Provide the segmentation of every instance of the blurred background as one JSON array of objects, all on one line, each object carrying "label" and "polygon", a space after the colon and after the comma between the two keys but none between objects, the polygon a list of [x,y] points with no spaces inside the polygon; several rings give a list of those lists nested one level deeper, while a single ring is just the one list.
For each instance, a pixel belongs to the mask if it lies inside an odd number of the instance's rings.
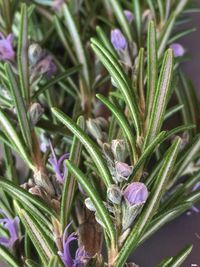
[{"label": "blurred background", "polygon": [[[185,245],[190,244],[194,244],[193,249],[190,255],[187,260],[182,266],[185,267],[200,267],[200,211],[196,214],[193,210],[189,215],[185,214],[180,217],[167,225],[159,231],[151,238],[142,245],[134,254],[132,258],[136,264],[137,264],[141,267],[154,267],[165,257],[176,255],[176,253],[182,249]],[[193,82],[195,87],[198,94],[198,98],[200,99],[200,13],[195,13],[191,15],[190,27],[196,27],[197,31],[190,34],[186,37],[180,39],[179,43],[181,43],[187,51],[191,58],[190,61],[183,63],[182,66],[184,70],[188,76]],[[196,1],[200,4],[200,0]],[[200,203],[198,208],[200,210]]]}]

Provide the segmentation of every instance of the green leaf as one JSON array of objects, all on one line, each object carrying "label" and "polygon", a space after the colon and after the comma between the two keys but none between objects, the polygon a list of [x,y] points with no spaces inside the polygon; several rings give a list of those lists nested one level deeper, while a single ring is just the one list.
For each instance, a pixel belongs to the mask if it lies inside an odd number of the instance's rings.
[{"label": "green leaf", "polygon": [[152,142],[143,152],[142,154],[135,165],[133,169],[133,172],[130,178],[130,182],[131,180],[135,180],[135,178],[134,178],[137,172],[140,168],[151,155],[155,149],[162,141],[166,135],[166,132],[162,131]]},{"label": "green leaf", "polygon": [[121,28],[126,35],[129,41],[133,40],[132,39],[132,37],[130,27],[128,23],[128,21],[125,16],[122,8],[118,0],[109,0],[110,3],[117,19],[121,27]]},{"label": "green leaf", "polygon": [[7,263],[8,263],[10,267],[19,267],[22,265],[20,264],[19,264],[15,258],[4,246],[0,245],[0,255],[3,260]]},{"label": "green leaf", "polygon": [[181,204],[176,206],[169,210],[168,210],[161,214],[159,214],[154,218],[153,218],[151,222],[147,228],[144,234],[140,240],[138,246],[150,237],[162,227],[167,223],[173,220],[190,208],[192,204],[189,202],[185,202]]},{"label": "green leaf", "polygon": [[157,50],[156,37],[156,33],[155,26],[153,21],[150,21],[148,27],[148,32],[147,51],[147,69],[148,73],[147,78],[147,100],[146,104],[147,112],[146,110],[147,123],[147,125],[151,114],[153,103],[155,100],[156,89],[157,83],[157,71],[158,73],[157,66]]},{"label": "green leaf", "polygon": [[77,29],[76,24],[67,4],[64,4],[63,7],[64,17],[67,27],[72,39],[74,47],[76,52],[77,58],[79,61],[83,66],[83,74],[85,81],[89,87],[90,82],[90,78],[89,74],[87,61],[86,58],[84,49],[81,41],[80,36]]},{"label": "green leaf", "polygon": [[17,113],[17,116],[22,135],[24,139],[25,145],[26,143],[30,151],[32,151],[32,147],[31,130],[29,120],[28,122],[27,112],[23,98],[21,94],[20,88],[18,86],[16,78],[11,67],[10,63],[6,63],[5,66],[5,70],[8,78],[10,90],[12,93],[13,98]]},{"label": "green leaf", "polygon": [[185,153],[182,153],[175,167],[174,173],[172,181],[169,182],[172,183],[179,177],[180,177],[189,164],[199,152],[200,148],[200,135],[197,135],[192,141],[186,148]]},{"label": "green leaf", "polygon": [[132,89],[129,84],[129,80],[127,76],[124,72],[121,67],[117,61],[108,50],[104,47],[102,45],[99,41],[93,38],[91,40],[92,44],[91,45],[92,48],[95,52],[99,59],[105,66],[109,72],[111,76],[115,82],[123,95],[125,101],[129,109],[134,125],[136,129],[137,137],[139,137],[141,133],[141,128],[138,107],[136,103],[136,98]]},{"label": "green leaf", "polygon": [[146,204],[145,205],[143,210],[133,228],[130,233],[121,250],[118,255],[118,257],[116,260],[116,267],[120,267],[124,265],[128,257],[132,251],[136,248],[138,243],[148,226],[152,218],[156,211],[163,193],[166,189],[166,186],[169,179],[175,163],[181,140],[178,137],[177,139],[168,150],[168,151],[157,177],[152,190]]},{"label": "green leaf", "polygon": [[26,103],[28,104],[30,100],[29,83],[29,69],[28,50],[28,17],[26,4],[22,4],[21,9],[21,14],[20,29],[19,33],[18,50],[18,65],[20,81],[22,95],[26,98]]},{"label": "green leaf", "polygon": [[183,249],[174,257],[173,256],[173,260],[169,263],[168,267],[177,267],[182,266],[183,261],[184,262],[191,252],[193,247],[193,245],[188,245]]},{"label": "green leaf", "polygon": [[34,166],[30,157],[25,148],[25,146],[17,133],[15,129],[12,125],[8,117],[5,112],[1,109],[0,110],[0,122],[3,127],[5,130],[7,136],[5,137],[9,137],[9,139],[10,143],[14,144],[14,149],[16,149],[19,154],[20,152],[20,154],[24,160],[28,165],[30,169],[34,170]]},{"label": "green leaf", "polygon": [[167,258],[166,258],[159,263],[156,267],[169,267],[169,265],[171,262],[173,258],[174,257],[169,257]]},{"label": "green leaf", "polygon": [[161,128],[164,118],[164,116],[167,104],[170,91],[170,87],[173,73],[173,51],[169,48],[165,54],[158,83],[156,90],[156,93],[154,98],[153,105],[150,117],[150,121],[148,126],[147,133],[145,138],[144,147],[145,148],[149,145],[159,132]]},{"label": "green leaf", "polygon": [[48,267],[57,267],[61,266],[60,263],[58,256],[53,256],[48,265]]},{"label": "green leaf", "polygon": [[126,136],[131,147],[132,151],[134,154],[134,156],[135,160],[137,156],[135,140],[133,132],[127,119],[120,109],[116,106],[110,101],[105,97],[103,95],[97,94],[96,96],[100,101],[106,105],[106,106],[112,113],[115,117],[123,131],[124,135],[125,136]]},{"label": "green leaf", "polygon": [[5,191],[11,195],[11,197],[12,197],[17,200],[23,204],[27,201],[33,204],[51,216],[56,218],[56,215],[54,211],[46,205],[46,203],[37,197],[32,195],[22,188],[12,184],[11,182],[1,177],[0,178],[0,187]]},{"label": "green leaf", "polygon": [[139,0],[132,0],[134,15],[136,27],[137,36],[139,45],[141,44],[141,39],[142,25],[141,10],[141,5]]},{"label": "green leaf", "polygon": [[[74,198],[76,184],[76,180],[72,174],[71,176],[69,172],[65,180],[62,194],[61,207],[61,213],[60,218],[61,216],[61,223],[63,232],[66,226],[69,221],[70,214]],[[70,161],[72,161],[78,168],[80,161],[82,146],[82,145],[78,138],[74,136],[72,144],[70,151]],[[85,123],[83,117],[80,117],[77,122],[77,124],[84,132],[85,130]]]},{"label": "green leaf", "polygon": [[39,264],[34,261],[30,259],[26,259],[25,262],[28,267],[41,267]]},{"label": "green leaf", "polygon": [[58,254],[57,253],[53,247],[52,239],[51,241],[46,234],[45,234],[40,225],[29,213],[22,209],[18,206],[17,208],[20,219],[22,222],[31,240],[41,259],[44,265],[47,266],[47,265],[54,254]]},{"label": "green leaf", "polygon": [[83,188],[83,189],[87,194],[90,198],[93,203],[94,207],[95,206],[97,214],[103,223],[110,238],[112,246],[113,245],[115,245],[116,236],[115,235],[115,229],[109,214],[104,205],[98,193],[94,187],[92,187],[90,181],[85,176],[72,162],[68,161],[67,162],[67,166],[69,170],[74,176],[81,185]]},{"label": "green leaf", "polygon": [[45,84],[37,91],[35,93],[32,98],[33,100],[37,98],[39,95],[43,93],[50,88],[55,84],[61,81],[66,78],[72,74],[73,74],[79,71],[81,66],[80,65],[78,66],[71,68],[64,72],[58,75],[54,78],[53,78],[50,80]]},{"label": "green leaf", "polygon": [[166,120],[172,116],[177,112],[183,109],[184,107],[184,105],[183,104],[180,104],[176,105],[172,107],[167,110],[165,116],[164,115],[164,120]]},{"label": "green leaf", "polygon": [[53,113],[58,119],[60,121],[65,125],[66,125],[69,130],[76,136],[85,147],[87,150],[99,171],[101,175],[101,177],[107,186],[111,184],[112,184],[112,180],[111,175],[103,157],[98,147],[95,142],[92,141],[78,125],[74,123],[72,119],[70,119],[67,115],[55,108],[51,108]]}]

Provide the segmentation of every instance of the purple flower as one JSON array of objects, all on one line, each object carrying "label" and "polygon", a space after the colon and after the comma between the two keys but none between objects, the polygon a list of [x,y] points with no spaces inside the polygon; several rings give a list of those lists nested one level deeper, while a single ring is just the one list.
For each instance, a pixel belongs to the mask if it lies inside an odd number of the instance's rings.
[{"label": "purple flower", "polygon": [[0,244],[8,248],[12,248],[17,239],[19,239],[19,234],[18,236],[19,230],[19,219],[20,218],[16,217],[13,219],[9,218],[4,211],[0,209],[0,214],[4,216],[4,218],[0,218],[0,222],[7,231],[8,229],[9,235],[9,237],[0,236]]},{"label": "purple flower", "polygon": [[64,3],[66,1],[62,0],[53,0],[52,7],[55,11],[59,11]]},{"label": "purple flower", "polygon": [[67,171],[65,164],[64,165],[64,160],[69,158],[69,153],[66,153],[62,155],[59,159],[58,161],[53,148],[51,143],[50,141],[50,146],[52,154],[52,155],[49,159],[49,161],[53,168],[56,175],[57,180],[61,183],[65,182],[64,181],[64,178],[66,173],[66,169]]},{"label": "purple flower", "polygon": [[184,55],[185,51],[184,47],[180,44],[178,43],[174,43],[170,45],[170,47],[173,51],[174,55],[174,57],[180,57]]},{"label": "purple flower", "polygon": [[[200,189],[200,182],[197,182],[195,186],[193,187],[192,191],[195,191]],[[195,206],[193,205],[191,208],[194,212],[199,213],[199,209]]]},{"label": "purple flower", "polygon": [[13,49],[13,41],[14,37],[13,34],[10,34],[5,38],[1,32],[0,34],[0,60],[14,60],[15,54],[14,50]]},{"label": "purple flower", "polygon": [[125,199],[131,206],[139,204],[145,203],[148,197],[148,192],[147,188],[144,183],[138,182],[134,182],[130,184],[126,187],[126,188],[123,193],[123,195]]},{"label": "purple flower", "polygon": [[70,252],[70,243],[73,241],[77,240],[77,237],[75,233],[74,232],[67,236],[67,231],[71,224],[70,225],[69,223],[64,232],[62,240],[63,244],[63,252],[59,251],[58,250],[58,254],[61,258],[63,262],[66,267],[84,267],[85,264],[90,258],[89,254],[86,252],[83,246],[79,247],[76,251],[74,260]]},{"label": "purple flower", "polygon": [[45,75],[49,78],[55,74],[57,70],[57,66],[55,64],[51,55],[47,55],[40,60],[39,61],[36,66],[35,73],[39,74],[37,75],[42,75],[47,74]]},{"label": "purple flower", "polygon": [[131,23],[133,20],[133,13],[132,12],[128,10],[124,10],[124,14],[127,19],[129,24],[131,24]]},{"label": "purple flower", "polygon": [[126,39],[125,38],[120,29],[115,29],[111,31],[111,42],[115,49],[116,50],[118,51],[125,50],[125,49],[127,45]]}]

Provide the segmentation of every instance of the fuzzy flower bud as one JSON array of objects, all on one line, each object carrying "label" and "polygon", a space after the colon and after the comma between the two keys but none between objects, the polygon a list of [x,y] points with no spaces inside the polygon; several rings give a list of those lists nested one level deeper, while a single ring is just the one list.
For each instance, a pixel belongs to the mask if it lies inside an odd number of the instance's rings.
[{"label": "fuzzy flower bud", "polygon": [[123,213],[122,220],[122,224],[123,230],[125,230],[130,227],[133,222],[139,213],[141,212],[142,208],[148,197],[148,191],[146,187],[143,183],[137,182],[133,182],[127,186],[123,193],[124,200],[125,200],[122,205],[122,215]]},{"label": "fuzzy flower bud", "polygon": [[129,24],[131,24],[133,20],[133,13],[132,12],[128,10],[124,10],[124,14]]},{"label": "fuzzy flower bud", "polygon": [[131,174],[133,170],[133,167],[128,165],[128,164],[121,162],[116,162],[115,165],[116,175],[116,179],[118,182],[122,182],[124,180],[128,180],[128,179]]},{"label": "fuzzy flower bud", "polygon": [[122,194],[120,189],[117,185],[113,184],[115,185],[111,185],[108,189],[107,192],[107,196],[110,201],[115,204],[120,204],[121,202]]},{"label": "fuzzy flower bud", "polygon": [[174,43],[170,45],[170,47],[173,51],[175,59],[176,57],[180,57],[184,55],[185,51],[184,47],[180,44],[178,43]]},{"label": "fuzzy flower bud", "polygon": [[96,121],[92,119],[88,119],[86,123],[87,124],[87,128],[89,132],[95,139],[100,140],[103,138],[102,132],[101,128],[97,122],[96,124]]},{"label": "fuzzy flower bud", "polygon": [[112,140],[111,145],[111,149],[116,161],[120,161],[123,162],[125,161],[126,153],[126,148],[125,141],[121,139],[115,139],[117,140]]},{"label": "fuzzy flower bud", "polygon": [[148,192],[147,188],[143,183],[139,182],[134,182],[130,184],[129,184],[124,191],[123,195],[127,202],[131,205],[139,204],[141,203],[145,203],[148,196]]},{"label": "fuzzy flower bud", "polygon": [[40,119],[44,112],[44,110],[40,104],[38,103],[34,103],[30,106],[29,110],[30,120],[32,124],[32,125],[36,125],[37,123]]},{"label": "fuzzy flower bud", "polygon": [[36,64],[38,62],[42,55],[42,49],[39,44],[35,43],[34,43],[30,45],[28,51],[29,60],[32,65]]},{"label": "fuzzy flower bud", "polygon": [[127,45],[126,39],[125,38],[120,29],[115,29],[111,31],[111,42],[115,49],[116,50],[118,51],[125,50],[125,49]]},{"label": "fuzzy flower bud", "polygon": [[94,211],[95,213],[96,209],[92,202],[90,198],[86,198],[85,200],[85,204],[87,208],[91,211]]}]

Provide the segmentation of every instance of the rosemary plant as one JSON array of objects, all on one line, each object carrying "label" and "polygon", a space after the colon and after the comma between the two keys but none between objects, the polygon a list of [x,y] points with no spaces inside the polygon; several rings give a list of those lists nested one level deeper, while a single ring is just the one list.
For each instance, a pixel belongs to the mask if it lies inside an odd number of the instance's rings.
[{"label": "rosemary plant", "polygon": [[[200,200],[200,165],[199,104],[192,84],[180,68],[180,63],[187,58],[186,50],[177,42],[181,37],[195,30],[187,26],[189,13],[199,9],[192,1],[158,0],[131,1],[121,0],[23,0],[0,0],[0,136],[2,152],[0,187],[0,250],[1,260],[14,267],[60,266],[71,267],[95,266],[100,267],[107,266],[111,267],[136,266],[140,263],[129,263],[129,256],[147,239],[164,225],[189,209]],[[168,267],[181,266],[191,251],[193,245],[189,245],[177,254],[163,260],[158,266]],[[22,158],[21,171],[18,165]]]}]

